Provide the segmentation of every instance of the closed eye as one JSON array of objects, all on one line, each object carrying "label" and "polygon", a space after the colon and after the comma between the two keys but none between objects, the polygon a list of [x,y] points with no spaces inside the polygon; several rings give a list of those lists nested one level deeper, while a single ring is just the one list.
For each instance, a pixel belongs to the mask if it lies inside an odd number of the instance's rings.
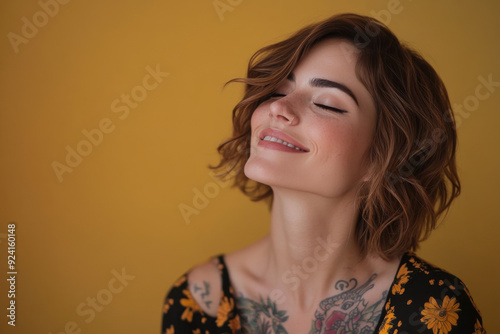
[{"label": "closed eye", "polygon": [[278,93],[274,93],[270,95],[270,98],[279,97],[285,97],[286,95],[287,94]]},{"label": "closed eye", "polygon": [[317,103],[314,103],[314,105],[325,110],[333,111],[339,113],[347,113],[347,111],[342,109],[337,108],[325,105]]}]

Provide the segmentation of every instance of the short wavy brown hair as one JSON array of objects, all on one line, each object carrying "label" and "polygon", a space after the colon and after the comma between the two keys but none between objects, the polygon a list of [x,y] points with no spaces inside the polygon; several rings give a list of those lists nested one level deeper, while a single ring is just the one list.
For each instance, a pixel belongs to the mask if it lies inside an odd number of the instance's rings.
[{"label": "short wavy brown hair", "polygon": [[455,153],[457,139],[453,114],[445,86],[435,70],[415,51],[401,43],[385,25],[373,18],[354,14],[340,14],[304,28],[285,40],[262,48],[251,57],[246,78],[240,78],[229,81],[247,84],[244,97],[233,109],[233,136],[218,147],[221,158],[219,165],[210,167],[234,176],[234,184],[253,200],[272,199],[273,193],[269,186],[248,179],[243,171],[250,152],[251,118],[255,109],[275,92],[279,84],[288,77],[300,61],[316,43],[328,38],[336,38],[356,46],[355,54],[345,54],[356,62],[356,74],[374,99],[377,115],[375,134],[368,154],[373,173],[372,177],[360,187],[358,207],[360,214],[356,230],[356,237],[364,254],[375,253],[387,259],[400,255],[404,252],[416,250],[420,241],[424,240],[435,227],[439,216],[448,209],[451,203],[460,193],[460,182],[456,171]]}]

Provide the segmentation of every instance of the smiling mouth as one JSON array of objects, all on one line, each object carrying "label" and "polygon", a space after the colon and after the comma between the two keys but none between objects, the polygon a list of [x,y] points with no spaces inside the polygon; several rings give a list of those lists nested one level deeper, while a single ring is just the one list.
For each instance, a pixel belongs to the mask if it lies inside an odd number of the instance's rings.
[{"label": "smiling mouth", "polygon": [[283,145],[289,147],[298,151],[305,152],[309,152],[305,150],[295,146],[292,144],[282,140],[275,137],[270,136],[266,136],[261,140],[266,141],[275,142]]}]

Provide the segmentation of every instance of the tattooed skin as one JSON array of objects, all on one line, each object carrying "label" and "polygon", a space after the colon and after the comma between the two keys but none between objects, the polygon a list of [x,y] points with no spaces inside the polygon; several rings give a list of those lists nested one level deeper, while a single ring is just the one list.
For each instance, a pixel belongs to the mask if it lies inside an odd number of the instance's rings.
[{"label": "tattooed skin", "polygon": [[269,296],[265,302],[261,296],[259,302],[254,301],[241,295],[237,299],[237,306],[240,313],[242,329],[242,333],[263,334],[286,334],[288,333],[283,326],[283,324],[288,318],[286,311],[277,309],[276,302],[271,301]]},{"label": "tattooed skin", "polygon": [[[315,313],[315,318],[312,322],[311,328],[308,334],[372,334],[375,330],[381,315],[387,294],[387,290],[383,292],[379,300],[369,306],[364,297],[365,293],[374,287],[373,282],[378,275],[374,274],[362,285],[358,286],[357,280],[353,278],[348,281],[340,280],[335,284],[335,288],[339,293],[321,301]],[[242,333],[263,334],[288,334],[283,324],[289,319],[285,310],[278,310],[276,303],[268,297],[266,301],[261,296],[258,302],[245,297],[241,293],[237,301],[237,307],[240,313],[242,329]]]},{"label": "tattooed skin", "polygon": [[212,302],[213,301],[207,300],[205,299],[208,298],[210,291],[210,285],[208,282],[204,281],[203,282],[203,287],[199,287],[196,283],[194,286],[194,293],[200,295],[202,300],[209,309]]},{"label": "tattooed skin", "polygon": [[327,298],[320,302],[319,309],[315,313],[315,320],[312,321],[312,327],[309,334],[338,334],[342,333],[365,334],[372,334],[376,327],[382,312],[383,306],[387,295],[387,291],[382,292],[382,298],[375,303],[367,307],[368,304],[363,297],[365,293],[374,287],[373,280],[378,276],[374,273],[369,280],[359,287],[356,279],[350,279],[349,282],[341,280],[335,284],[336,290],[343,291],[337,295]]}]

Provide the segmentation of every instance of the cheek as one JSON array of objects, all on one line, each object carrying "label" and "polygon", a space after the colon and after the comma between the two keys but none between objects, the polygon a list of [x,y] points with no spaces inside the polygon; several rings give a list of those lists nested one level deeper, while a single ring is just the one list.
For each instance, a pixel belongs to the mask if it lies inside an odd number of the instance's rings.
[{"label": "cheek", "polygon": [[317,124],[314,131],[312,132],[313,140],[316,144],[321,158],[328,160],[334,160],[338,161],[338,157],[342,157],[348,155],[352,152],[355,145],[356,138],[355,138],[351,127],[349,127],[344,124],[333,124],[323,123],[321,124]]},{"label": "cheek", "polygon": [[256,139],[255,136],[256,132],[268,118],[268,114],[265,110],[261,104],[253,113],[251,119],[251,127],[252,143],[254,143]]},{"label": "cheek", "polygon": [[268,112],[266,108],[264,107],[265,101],[264,103],[260,105],[256,108],[252,114],[251,121],[252,130],[259,124],[268,116]]},{"label": "cheek", "polygon": [[358,126],[343,123],[345,124],[328,124],[318,125],[317,129],[314,133],[316,142],[318,147],[318,159],[323,162],[325,166],[333,167],[336,172],[344,175],[362,175],[364,172],[364,161],[365,155],[371,144],[371,136],[370,132],[364,131]]},{"label": "cheek", "polygon": [[262,110],[262,108],[258,107],[253,113],[251,117],[250,123],[251,127],[250,150],[250,157],[252,157],[253,152],[259,140],[257,136],[257,134],[263,123],[265,119],[265,114]]}]

